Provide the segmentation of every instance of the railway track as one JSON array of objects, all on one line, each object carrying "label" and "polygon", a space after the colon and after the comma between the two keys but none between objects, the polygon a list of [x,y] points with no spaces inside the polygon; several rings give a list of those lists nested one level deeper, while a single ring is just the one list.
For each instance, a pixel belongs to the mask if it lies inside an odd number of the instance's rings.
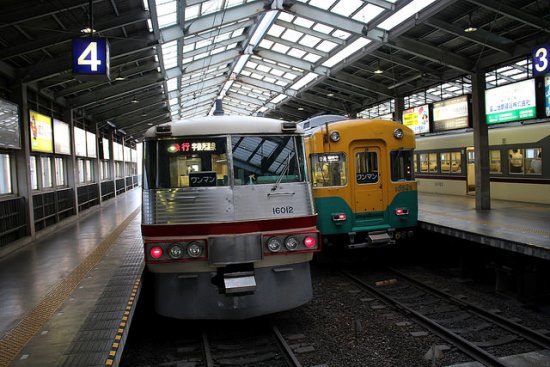
[{"label": "railway track", "polygon": [[446,342],[450,347],[487,366],[511,366],[509,362],[503,360],[512,350],[514,354],[531,352],[550,348],[550,338],[542,333],[519,324],[518,320],[510,320],[498,315],[498,310],[487,310],[459,297],[453,296],[395,270],[390,270],[376,274],[360,275],[354,274],[348,271],[341,272],[362,289],[368,292],[384,303],[392,307]]},{"label": "railway track", "polygon": [[[285,338],[276,325],[269,319],[259,318],[254,323],[231,321],[208,322],[206,326],[200,327],[193,325],[187,330],[182,330],[181,335],[172,343],[168,343],[165,348],[158,349],[154,352],[162,356],[157,356],[152,364],[148,362],[138,363],[134,360],[125,360],[120,366],[144,367],[159,366],[196,367],[214,367],[229,366],[252,367],[302,367],[292,348],[303,348],[299,336],[291,335]],[[154,353],[150,351],[146,354],[150,356]]]}]

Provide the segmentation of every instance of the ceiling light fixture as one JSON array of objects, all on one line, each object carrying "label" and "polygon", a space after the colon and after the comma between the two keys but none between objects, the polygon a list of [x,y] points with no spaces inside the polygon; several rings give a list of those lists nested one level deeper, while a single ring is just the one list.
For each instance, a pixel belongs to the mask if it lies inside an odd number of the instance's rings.
[{"label": "ceiling light fixture", "polygon": [[135,103],[133,104],[140,102],[136,99],[135,95],[131,101],[131,103]]},{"label": "ceiling light fixture", "polygon": [[380,67],[380,62],[378,61],[376,70],[374,70],[374,74],[382,74],[384,72]]},{"label": "ceiling light fixture", "polygon": [[464,32],[469,33],[477,31],[477,27],[476,27],[472,25],[471,12],[469,15],[468,21],[468,25],[464,30]]},{"label": "ceiling light fixture", "polygon": [[115,80],[119,81],[126,80],[126,79],[123,75],[122,77],[121,70],[120,68],[119,70],[116,77],[115,76]]}]

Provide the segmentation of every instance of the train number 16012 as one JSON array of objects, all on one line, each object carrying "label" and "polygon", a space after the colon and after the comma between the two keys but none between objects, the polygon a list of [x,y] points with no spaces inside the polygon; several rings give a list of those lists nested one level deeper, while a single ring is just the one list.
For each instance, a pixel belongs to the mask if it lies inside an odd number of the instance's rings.
[{"label": "train number 16012", "polygon": [[291,206],[285,206],[281,207],[274,207],[272,208],[273,214],[293,214],[294,212],[294,208]]}]

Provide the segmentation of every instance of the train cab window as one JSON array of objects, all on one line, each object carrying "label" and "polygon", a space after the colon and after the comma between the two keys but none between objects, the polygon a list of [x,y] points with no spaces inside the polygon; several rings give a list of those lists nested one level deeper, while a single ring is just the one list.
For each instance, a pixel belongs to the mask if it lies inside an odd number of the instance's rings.
[{"label": "train cab window", "polygon": [[366,152],[362,152],[356,153],[355,159],[356,175],[356,179],[357,183],[362,184],[366,184],[378,182],[378,154],[375,152],[364,151]]},{"label": "train cab window", "polygon": [[305,182],[305,169],[304,150],[303,144],[297,136],[291,135],[283,135],[265,136],[262,135],[258,136],[231,136],[234,185],[267,184],[297,182]]},{"label": "train cab window", "polygon": [[184,138],[156,141],[149,141],[144,143],[145,157],[147,157],[144,163],[144,188],[173,188],[215,186],[228,186],[228,165],[226,153],[226,138],[219,138],[205,137],[203,138]]},{"label": "train cab window", "polygon": [[392,181],[409,181],[415,179],[412,170],[412,160],[413,155],[411,150],[407,150],[399,149],[401,150],[391,151],[390,154],[390,161],[391,177]]},{"label": "train cab window", "polygon": [[529,148],[524,150],[526,155],[525,159],[526,167],[528,167],[527,174],[532,175],[542,175],[542,148]]},{"label": "train cab window", "polygon": [[346,157],[344,153],[327,153],[323,154],[311,154],[310,160],[311,164],[313,187],[343,186],[347,184],[347,177],[345,168],[346,166]]},{"label": "train cab window", "polygon": [[490,173],[502,173],[501,164],[501,154],[500,150],[489,150],[489,163]]},{"label": "train cab window", "polygon": [[508,152],[509,168],[509,172],[512,174],[522,174],[524,171],[524,154],[523,149],[510,149]]}]

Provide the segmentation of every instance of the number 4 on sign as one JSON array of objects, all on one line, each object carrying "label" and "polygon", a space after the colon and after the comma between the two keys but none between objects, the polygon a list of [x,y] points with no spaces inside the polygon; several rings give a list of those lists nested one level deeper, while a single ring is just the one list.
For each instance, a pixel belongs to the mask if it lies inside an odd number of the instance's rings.
[{"label": "number 4 on sign", "polygon": [[97,71],[99,66],[102,62],[98,57],[97,46],[97,42],[90,42],[89,44],[79,56],[77,61],[79,65],[89,65],[92,72],[93,71]]}]

